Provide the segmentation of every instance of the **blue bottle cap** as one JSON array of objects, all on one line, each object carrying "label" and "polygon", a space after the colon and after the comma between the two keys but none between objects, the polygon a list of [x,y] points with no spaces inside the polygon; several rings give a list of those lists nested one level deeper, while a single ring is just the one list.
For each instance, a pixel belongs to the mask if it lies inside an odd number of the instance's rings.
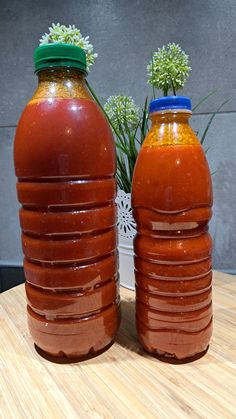
[{"label": "blue bottle cap", "polygon": [[185,109],[191,111],[192,109],[191,105],[191,101],[188,97],[180,96],[167,96],[159,98],[158,98],[150,102],[149,111],[151,113],[165,110],[174,109]]}]

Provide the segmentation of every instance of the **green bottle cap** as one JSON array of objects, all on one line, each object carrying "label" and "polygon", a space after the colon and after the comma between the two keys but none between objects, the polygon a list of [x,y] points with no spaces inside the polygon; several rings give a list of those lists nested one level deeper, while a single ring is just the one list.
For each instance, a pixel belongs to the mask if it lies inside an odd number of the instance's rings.
[{"label": "green bottle cap", "polygon": [[84,51],[81,47],[69,44],[57,43],[50,43],[39,46],[35,49],[34,54],[35,73],[41,70],[46,68],[55,67],[71,67],[80,69],[83,73],[87,74],[86,59],[86,55]]}]

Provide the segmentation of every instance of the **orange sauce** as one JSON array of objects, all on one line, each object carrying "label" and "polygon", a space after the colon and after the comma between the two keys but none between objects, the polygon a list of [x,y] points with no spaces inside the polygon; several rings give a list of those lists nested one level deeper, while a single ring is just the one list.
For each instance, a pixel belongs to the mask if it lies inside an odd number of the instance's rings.
[{"label": "orange sauce", "polygon": [[137,160],[132,184],[132,202],[134,218],[137,224],[137,234],[134,241],[136,289],[136,322],[139,339],[146,350],[163,356],[184,359],[191,357],[206,350],[212,333],[211,270],[211,255],[212,243],[208,230],[208,222],[211,217],[212,193],[210,173],[204,152],[195,135],[188,124],[188,114],[170,111],[162,114],[157,113],[152,116],[153,125],[144,143]]}]

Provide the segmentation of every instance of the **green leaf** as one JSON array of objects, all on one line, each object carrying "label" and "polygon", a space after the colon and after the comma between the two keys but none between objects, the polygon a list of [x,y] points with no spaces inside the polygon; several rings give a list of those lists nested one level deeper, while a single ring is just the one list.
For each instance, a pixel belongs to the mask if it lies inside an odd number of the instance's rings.
[{"label": "green leaf", "polygon": [[219,89],[217,89],[213,91],[208,94],[197,103],[198,104],[194,106],[192,110],[193,112],[197,111],[195,110],[210,97],[216,93]]},{"label": "green leaf", "polygon": [[205,129],[201,138],[201,144],[203,144],[206,137],[208,131],[216,115],[223,107],[224,106],[232,99],[229,99],[227,100],[220,105],[217,109],[211,116],[209,120]]},{"label": "green leaf", "polygon": [[146,97],[144,105],[142,118],[141,123],[140,129],[141,133],[141,139],[140,144],[142,144],[147,134],[148,126],[148,116],[149,118],[148,111],[148,97]]}]

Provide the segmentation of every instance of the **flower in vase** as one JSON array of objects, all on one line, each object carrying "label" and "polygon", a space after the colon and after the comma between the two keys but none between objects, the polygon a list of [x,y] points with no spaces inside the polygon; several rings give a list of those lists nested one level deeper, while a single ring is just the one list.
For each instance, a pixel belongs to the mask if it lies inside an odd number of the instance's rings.
[{"label": "flower in vase", "polygon": [[59,23],[55,24],[53,23],[51,27],[49,27],[49,33],[45,33],[40,40],[40,45],[51,43],[61,43],[70,44],[81,47],[85,51],[87,63],[87,68],[91,67],[94,63],[95,59],[99,54],[93,52],[93,45],[89,41],[89,36],[83,37],[79,29],[74,26],[76,25],[70,25],[67,27],[64,25],[60,25]]},{"label": "flower in vase", "polygon": [[136,129],[140,121],[140,111],[139,107],[135,103],[131,96],[120,95],[109,96],[104,106],[104,109],[113,127],[119,132],[123,127],[131,129]]},{"label": "flower in vase", "polygon": [[148,79],[148,83],[159,89],[163,91],[164,96],[167,96],[169,90],[172,90],[175,96],[177,90],[181,89],[184,85],[189,75],[190,69],[188,55],[184,52],[178,44],[173,43],[169,43],[168,45],[158,49],[157,51],[153,53],[152,58],[150,62],[147,66]]}]

